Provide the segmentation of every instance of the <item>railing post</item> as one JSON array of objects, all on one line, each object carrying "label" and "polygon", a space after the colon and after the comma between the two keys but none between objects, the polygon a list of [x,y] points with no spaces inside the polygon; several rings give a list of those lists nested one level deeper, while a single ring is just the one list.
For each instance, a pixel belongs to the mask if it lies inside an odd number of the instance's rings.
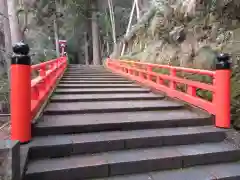
[{"label": "railing post", "polygon": [[196,97],[196,92],[197,88],[196,87],[188,86],[187,89],[187,93],[192,96],[195,97]]},{"label": "railing post", "polygon": [[12,57],[11,64],[11,89],[10,93],[11,99],[10,98],[11,114],[11,139],[20,141],[22,143],[26,143],[30,141],[31,137],[31,60],[29,54],[28,56],[29,50],[29,46],[21,42],[14,45],[13,50],[14,53]]},{"label": "railing post", "polygon": [[[176,90],[176,82],[174,80],[170,82],[170,86],[171,90]],[[171,68],[170,71],[170,76],[172,77],[176,77],[176,69],[175,68]]]},{"label": "railing post", "polygon": [[231,66],[230,60],[230,56],[227,54],[220,54],[217,59],[218,61],[216,65],[215,88],[216,86],[215,96],[215,100],[214,100],[216,112],[215,123],[216,127],[223,128],[230,128],[231,121],[230,118],[230,98],[231,100],[230,93],[230,86],[231,70],[230,66]]},{"label": "railing post", "polygon": [[163,85],[164,83],[163,79],[161,77],[157,76],[156,79],[156,83],[159,85]]},{"label": "railing post", "polygon": [[149,73],[152,73],[152,69],[153,69],[151,65],[148,65],[147,67],[147,71],[148,75],[147,73],[147,79],[150,81],[152,81],[152,75]]},{"label": "railing post", "polygon": [[43,93],[45,93],[45,91],[47,88],[47,81],[48,80],[44,79],[46,75],[46,67],[45,66],[43,67],[39,70],[39,74],[43,79],[42,78],[42,83],[40,85],[40,91]]}]

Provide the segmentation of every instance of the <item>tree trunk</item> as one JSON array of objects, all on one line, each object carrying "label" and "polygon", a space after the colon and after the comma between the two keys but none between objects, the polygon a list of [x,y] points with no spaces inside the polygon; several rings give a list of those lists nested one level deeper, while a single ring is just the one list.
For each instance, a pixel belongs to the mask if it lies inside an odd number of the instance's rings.
[{"label": "tree trunk", "polygon": [[88,60],[89,64],[92,64],[93,60],[93,50],[92,35],[92,27],[91,14],[87,17],[89,17],[87,20],[87,33],[88,49]]},{"label": "tree trunk", "polygon": [[11,33],[12,44],[14,44],[22,40],[23,40],[23,33],[22,35],[21,30],[18,20],[17,13],[16,9],[17,11],[17,4],[16,0],[7,0],[8,9],[9,21],[10,25]]},{"label": "tree trunk", "polygon": [[11,38],[10,27],[8,15],[8,11],[7,0],[1,0],[0,3],[0,12],[3,16],[3,27],[5,47],[6,54],[5,57],[5,68],[4,66],[6,73],[7,71],[9,86],[10,88],[10,59],[12,51],[12,42]]},{"label": "tree trunk", "polygon": [[56,55],[58,57],[60,57],[59,40],[58,35],[58,30],[57,19],[55,19],[53,23],[54,23],[54,33],[55,41]]},{"label": "tree trunk", "polygon": [[[92,64],[93,58],[93,54],[92,37],[92,22],[91,17],[92,15],[90,11],[91,7],[91,2],[89,1],[87,1],[86,7],[85,16],[87,17],[86,22],[86,43],[87,47],[84,47],[89,49],[84,51],[88,53],[89,54],[85,55],[85,60],[86,64]],[[87,58],[89,59],[86,59]]]},{"label": "tree trunk", "polygon": [[[5,48],[5,43],[4,28],[4,16],[1,15],[2,13],[2,7],[1,6],[0,16],[0,76],[1,76],[5,73],[4,70],[5,70],[4,67],[4,62],[6,62],[6,57],[5,59],[6,55]],[[2,1],[0,4],[0,6],[2,5]]]},{"label": "tree trunk", "polygon": [[89,49],[88,36],[86,31],[84,34],[85,44],[84,49],[85,53],[84,51],[85,61],[85,65],[89,65]]},{"label": "tree trunk", "polygon": [[107,53],[107,58],[109,56],[110,52],[110,46],[108,40],[106,45]]},{"label": "tree trunk", "polygon": [[140,13],[140,17],[144,15],[144,13],[145,13],[149,10],[150,6],[150,0],[139,0],[139,5]]},{"label": "tree trunk", "polygon": [[[126,31],[126,35],[124,36],[127,36],[130,30],[132,22],[134,12],[136,5],[136,1],[134,0],[131,11],[128,24]],[[125,42],[123,45],[123,47],[121,52],[121,56],[124,55],[125,50],[126,46]],[[118,48],[116,47],[115,47],[113,48]]]},{"label": "tree trunk", "polygon": [[104,42],[103,37],[101,34],[99,37],[100,51],[100,57],[103,57],[104,55]]},{"label": "tree trunk", "polygon": [[108,5],[110,18],[111,22],[112,32],[112,36],[114,44],[115,46],[117,44],[116,35],[115,19],[113,8],[112,0],[108,0]]},{"label": "tree trunk", "polygon": [[4,27],[5,41],[5,45],[6,51],[9,55],[10,54],[12,53],[12,42],[10,25],[8,13],[8,7],[7,0],[2,0],[3,2],[3,13],[5,17],[4,20]]},{"label": "tree trunk", "polygon": [[140,9],[146,11],[150,6],[150,0],[139,0],[139,5]]},{"label": "tree trunk", "polygon": [[5,67],[7,71],[8,79],[8,83],[10,88],[10,64],[11,66],[10,60],[12,52],[12,43],[11,32],[9,19],[8,12],[8,7],[7,0],[3,0],[4,6],[2,6],[6,8],[3,9],[3,13],[5,17],[4,20],[3,25],[4,23],[4,29],[5,43],[5,47],[7,55],[6,58],[6,67]]},{"label": "tree trunk", "polygon": [[97,1],[95,0],[93,0],[91,6],[92,4],[92,36],[93,52],[93,64],[95,65],[99,65],[101,64],[100,53],[99,36],[98,17],[97,19]]},{"label": "tree trunk", "polygon": [[[54,22],[53,26],[54,24],[54,32],[55,40],[56,54],[57,57],[60,57],[60,53],[59,40],[59,34],[58,23],[57,14],[55,14],[55,18],[53,24]],[[55,13],[58,12],[59,8],[56,0],[54,1],[55,5]]]}]

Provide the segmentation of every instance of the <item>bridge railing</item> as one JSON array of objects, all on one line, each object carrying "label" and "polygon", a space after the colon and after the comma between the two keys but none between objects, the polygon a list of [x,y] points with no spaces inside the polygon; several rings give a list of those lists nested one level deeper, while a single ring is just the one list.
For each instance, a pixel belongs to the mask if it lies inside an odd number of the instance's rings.
[{"label": "bridge railing", "polygon": [[[128,78],[136,81],[144,85],[166,93],[167,96],[180,99],[190,104],[198,107],[214,115],[215,115],[215,126],[222,128],[230,128],[230,78],[231,74],[230,67],[229,56],[225,54],[221,54],[218,58],[218,61],[216,65],[216,71],[212,71],[195,69],[171,66],[167,65],[162,65],[138,62],[132,61],[128,61],[108,59],[106,62],[107,67],[114,72],[118,73]],[[192,79],[188,79],[180,74],[193,74],[199,76],[205,76],[209,77],[210,81],[209,83],[200,82]],[[211,92],[212,97],[207,100],[199,96],[197,93],[200,90]]]},{"label": "bridge railing", "polygon": [[31,122],[37,115],[41,109],[42,105],[47,101],[49,96],[56,84],[58,80],[64,72],[67,66],[67,57],[62,57],[35,65],[31,65],[31,60],[29,54],[29,47],[25,44],[21,43],[14,46],[14,54],[12,58],[11,67],[11,98],[10,102],[11,110],[11,140],[18,140],[22,143],[30,142],[31,138]]},{"label": "bridge railing", "polygon": [[46,99],[48,96],[50,91],[55,85],[57,80],[62,74],[66,67],[66,57],[60,57],[60,58],[52,60],[46,62],[31,66],[31,71],[37,71],[37,77],[33,78],[31,81],[31,118],[34,118],[39,109],[41,105]]}]

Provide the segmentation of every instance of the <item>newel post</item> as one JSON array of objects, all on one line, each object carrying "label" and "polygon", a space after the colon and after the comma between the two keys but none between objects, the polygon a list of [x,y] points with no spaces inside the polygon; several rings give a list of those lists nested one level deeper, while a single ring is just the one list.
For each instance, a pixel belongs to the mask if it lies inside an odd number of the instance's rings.
[{"label": "newel post", "polygon": [[31,137],[31,60],[29,54],[28,56],[30,50],[28,45],[22,42],[18,42],[20,43],[15,44],[13,48],[13,55],[11,61],[11,90],[10,95],[11,129],[11,140],[17,140],[22,143],[26,143],[30,141]]},{"label": "newel post", "polygon": [[223,128],[230,128],[231,122],[230,108],[231,94],[231,69],[230,56],[227,54],[220,54],[217,58],[216,70],[215,81],[215,101],[214,99],[216,113],[215,122],[216,127]]}]

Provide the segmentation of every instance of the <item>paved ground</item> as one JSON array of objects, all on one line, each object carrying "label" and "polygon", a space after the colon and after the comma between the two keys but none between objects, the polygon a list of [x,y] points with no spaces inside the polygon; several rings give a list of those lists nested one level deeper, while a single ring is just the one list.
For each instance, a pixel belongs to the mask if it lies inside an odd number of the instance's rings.
[{"label": "paved ground", "polygon": [[226,142],[233,144],[234,146],[240,148],[240,132],[237,131],[233,129],[230,129],[227,133]]}]

